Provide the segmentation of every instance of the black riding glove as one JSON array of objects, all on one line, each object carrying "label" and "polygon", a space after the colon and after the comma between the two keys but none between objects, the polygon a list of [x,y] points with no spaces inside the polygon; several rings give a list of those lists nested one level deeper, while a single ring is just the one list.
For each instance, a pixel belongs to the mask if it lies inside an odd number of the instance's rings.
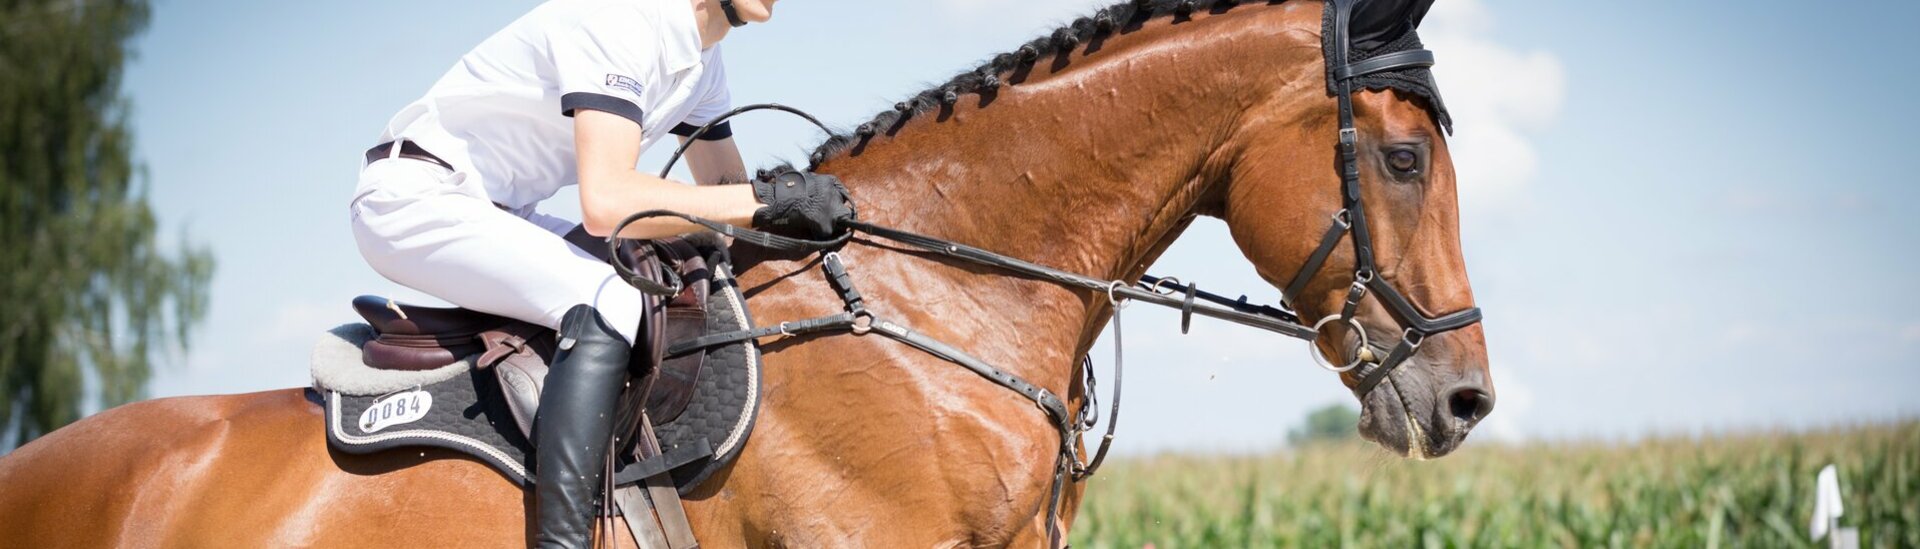
[{"label": "black riding glove", "polygon": [[756,200],[766,205],[755,212],[752,218],[752,227],[816,239],[827,239],[839,234],[839,223],[856,217],[849,193],[835,176],[790,170],[751,183]]}]

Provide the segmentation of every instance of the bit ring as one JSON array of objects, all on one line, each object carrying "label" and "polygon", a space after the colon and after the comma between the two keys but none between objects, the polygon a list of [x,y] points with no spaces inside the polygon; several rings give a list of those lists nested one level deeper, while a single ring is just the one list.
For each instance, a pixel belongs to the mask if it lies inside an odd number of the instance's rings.
[{"label": "bit ring", "polygon": [[1336,320],[1343,321],[1357,333],[1360,339],[1360,349],[1367,349],[1370,344],[1365,331],[1354,318],[1335,315],[1328,315],[1311,326],[1316,338],[1309,343],[1309,351],[1316,364],[1324,369],[1337,373],[1343,373],[1354,369],[1365,363],[1362,353],[1356,353],[1356,357],[1349,363],[1343,366],[1336,366],[1328,362],[1313,343],[1318,341],[1324,326]]}]

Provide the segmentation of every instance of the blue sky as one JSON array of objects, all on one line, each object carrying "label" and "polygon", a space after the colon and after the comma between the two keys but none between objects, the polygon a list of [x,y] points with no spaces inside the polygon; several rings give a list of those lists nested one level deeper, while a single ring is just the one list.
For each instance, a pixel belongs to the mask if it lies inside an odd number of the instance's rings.
[{"label": "blue sky", "polygon": [[[1440,0],[1423,34],[1440,57],[1439,78],[1458,125],[1453,148],[1461,171],[1464,247],[1486,322],[1500,404],[1479,437],[1545,439],[1828,425],[1914,416],[1920,382],[1920,221],[1903,207],[1920,199],[1915,167],[1920,111],[1909,98],[1920,63],[1907,22],[1920,18],[1920,3],[1901,2],[1790,3],[1784,2],[1523,2],[1512,0]],[[155,375],[152,396],[240,392],[306,385],[307,351],[321,330],[353,319],[346,301],[362,292],[433,301],[387,282],[363,265],[346,228],[346,204],[363,151],[392,113],[426,89],[462,52],[531,7],[533,2],[408,1],[263,2],[161,0],[127,77],[139,154],[150,169],[153,201],[164,224],[212,246],[219,260],[210,315],[189,353]],[[773,24],[742,29],[726,43],[736,102],[782,101],[848,126],[924,87],[1103,1],[934,0],[911,2],[784,1]],[[1351,400],[1332,375],[1312,367],[1303,344],[1210,322],[1180,337],[1173,314],[1138,307],[1128,310],[1129,391],[1119,450],[1255,450],[1275,446],[1311,407]],[[1168,252],[1155,270],[1270,299],[1278,293],[1256,278],[1218,223],[1202,222]],[[750,166],[797,158],[821,137],[799,124],[768,116],[735,125]],[[573,218],[578,206],[563,194],[548,211]],[[1105,368],[1111,351],[1102,344],[1094,355]]]}]

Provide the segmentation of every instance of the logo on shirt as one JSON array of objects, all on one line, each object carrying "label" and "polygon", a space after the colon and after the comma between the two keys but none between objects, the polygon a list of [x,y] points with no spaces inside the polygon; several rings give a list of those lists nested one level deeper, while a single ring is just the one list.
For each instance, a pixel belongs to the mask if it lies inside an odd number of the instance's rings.
[{"label": "logo on shirt", "polygon": [[606,77],[606,84],[608,87],[626,90],[632,93],[636,96],[642,95],[642,89],[639,82],[631,78],[622,75],[614,74],[608,74]]}]

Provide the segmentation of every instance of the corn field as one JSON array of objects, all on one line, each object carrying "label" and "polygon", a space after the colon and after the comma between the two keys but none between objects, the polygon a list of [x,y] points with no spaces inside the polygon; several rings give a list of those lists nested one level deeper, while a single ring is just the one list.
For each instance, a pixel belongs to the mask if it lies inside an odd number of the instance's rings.
[{"label": "corn field", "polygon": [[1257,457],[1162,456],[1109,462],[1089,488],[1073,528],[1071,543],[1080,548],[1277,547],[1819,547],[1807,538],[1816,472],[1829,463],[1838,464],[1845,511],[1841,526],[1859,528],[1862,547],[1920,547],[1920,422],[1815,432],[1659,439],[1625,444],[1551,443],[1516,445],[1472,443],[1454,455],[1432,462],[1412,462],[1361,443],[1323,445]]}]

